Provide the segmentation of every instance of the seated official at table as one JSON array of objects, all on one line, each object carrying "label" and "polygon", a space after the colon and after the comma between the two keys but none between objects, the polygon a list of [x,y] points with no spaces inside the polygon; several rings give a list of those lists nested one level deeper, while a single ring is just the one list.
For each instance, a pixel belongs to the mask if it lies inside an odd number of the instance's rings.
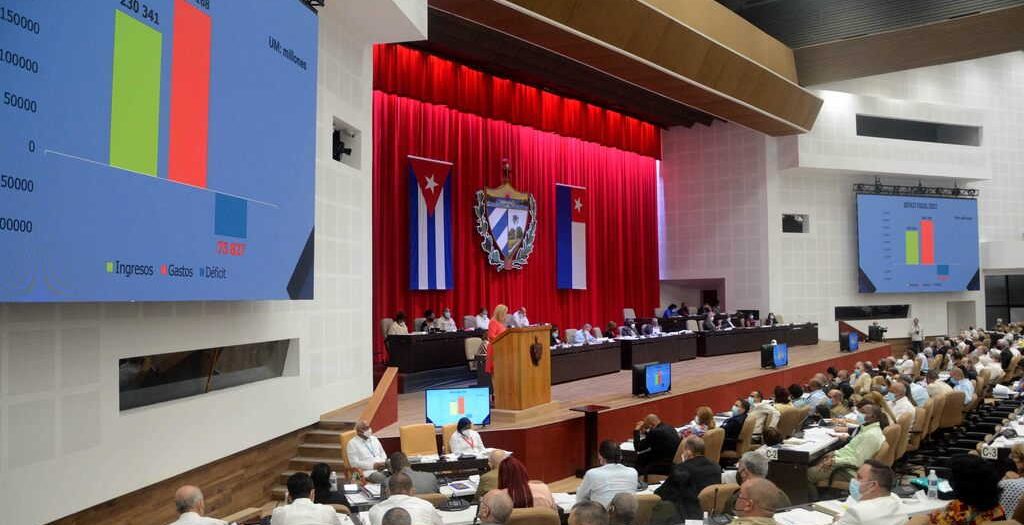
[{"label": "seated official at table", "polygon": [[434,326],[435,330],[445,332],[454,332],[458,330],[457,324],[452,317],[451,311],[448,307],[442,310],[442,316],[435,321]]},{"label": "seated official at table", "polygon": [[705,315],[705,317],[701,324],[701,331],[715,331],[717,327],[716,326],[714,318],[715,318],[715,314],[711,311],[708,311]]},{"label": "seated official at table", "polygon": [[618,333],[618,337],[637,337],[640,335],[637,327],[636,326],[635,320],[630,319],[623,326],[619,327]]},{"label": "seated official at table", "polygon": [[680,442],[680,438],[675,428],[661,421],[657,415],[649,414],[641,421],[637,422],[634,431],[634,447],[637,454],[637,469],[642,474],[656,474],[667,475],[670,471],[676,451]]},{"label": "seated official at table", "polygon": [[485,452],[485,447],[479,434],[474,429],[471,421],[468,417],[463,417],[458,420],[456,432],[451,435],[449,445],[450,449],[453,454],[476,454]]},{"label": "seated official at table", "polygon": [[[439,493],[439,485],[437,477],[433,473],[416,471],[411,468],[411,464],[406,454],[400,451],[396,451],[390,455],[387,462],[390,474],[389,478],[399,473],[407,475],[412,482],[415,494]],[[382,489],[386,496],[389,485],[386,480],[382,484]]]},{"label": "seated official at table", "polygon": [[588,344],[595,343],[597,339],[592,332],[592,325],[586,323],[581,329],[576,331],[573,343],[576,344]]},{"label": "seated official at table", "polygon": [[864,417],[863,423],[856,433],[842,448],[837,451],[826,454],[819,462],[808,469],[807,474],[812,494],[816,494],[816,484],[820,481],[848,481],[853,478],[859,468],[866,460],[871,458],[878,452],[885,440],[879,421],[881,408],[869,403],[860,407],[859,411]]},{"label": "seated official at table", "polygon": [[759,327],[759,322],[754,318],[753,314],[749,314],[744,318],[743,325],[745,327],[750,328]]},{"label": "seated official at table", "polygon": [[999,501],[998,476],[993,462],[987,461],[976,455],[960,454],[952,457],[950,461],[951,473],[949,482],[953,490],[954,499],[949,503],[945,510],[932,513],[926,520],[912,519],[910,523],[920,522],[938,525],[979,525],[983,523],[1008,519]]},{"label": "seated official at table", "polygon": [[683,439],[692,435],[703,437],[706,432],[715,428],[715,423],[713,410],[707,406],[702,406],[697,409],[694,420],[680,431],[680,437]]},{"label": "seated official at table", "polygon": [[513,501],[514,508],[546,508],[557,510],[552,493],[545,483],[538,481],[530,481],[528,473],[524,465],[515,456],[508,456],[500,463],[498,480],[499,488],[507,493]]},{"label": "seated official at table", "polygon": [[850,480],[849,486],[850,498],[855,501],[850,504],[837,522],[841,525],[903,525],[908,521],[899,497],[891,493],[896,477],[891,468],[876,460],[868,459],[857,471],[856,477]]},{"label": "seated official at table", "polygon": [[191,485],[186,485],[179,488],[175,493],[174,499],[176,509],[179,515],[179,519],[169,525],[226,525],[224,521],[208,517],[204,517],[205,507],[204,496],[199,488]]},{"label": "seated official at table", "polygon": [[349,441],[346,450],[349,462],[352,467],[360,470],[364,478],[373,483],[382,483],[386,477],[379,471],[386,466],[387,456],[379,440],[372,434],[372,430],[366,421],[359,421],[355,426],[356,436]]},{"label": "seated official at table", "polygon": [[615,495],[608,506],[608,525],[633,525],[635,521],[639,506],[637,498],[635,494],[631,492],[623,492]]},{"label": "seated official at table", "polygon": [[722,318],[718,319],[717,325],[717,329],[722,330],[734,329],[735,326],[732,320],[732,317],[728,315],[724,315]]},{"label": "seated official at table", "polygon": [[785,494],[772,482],[762,478],[755,478],[743,483],[737,493],[737,498],[734,510],[737,517],[731,521],[731,525],[775,525],[774,515],[778,509],[783,508]]},{"label": "seated official at table", "polygon": [[498,488],[498,481],[499,469],[501,462],[509,455],[505,450],[495,449],[489,454],[488,461],[489,470],[480,476],[478,485],[477,496],[479,497],[485,494],[489,491],[494,490]]},{"label": "seated official at table", "polygon": [[329,465],[325,463],[317,463],[310,472],[310,477],[314,486],[313,499],[314,503],[327,505],[334,504],[345,505],[343,506],[350,507],[348,500],[343,491],[339,490],[332,490],[330,479],[331,470]]},{"label": "seated official at table", "polygon": [[668,306],[662,313],[662,317],[666,319],[677,316],[679,315],[678,310],[678,306],[673,303]]},{"label": "seated official at table", "polygon": [[642,327],[642,331],[643,335],[648,336],[661,334],[661,328],[657,318],[652,318],[650,323],[646,324]]},{"label": "seated official at table", "polygon": [[553,346],[563,344],[566,342],[560,337],[560,331],[557,325],[552,325],[552,329],[550,341],[550,345]]},{"label": "seated official at table", "polygon": [[530,322],[527,316],[526,306],[521,306],[510,318],[509,327],[526,327],[530,326]]},{"label": "seated official at table", "polygon": [[424,311],[424,319],[417,327],[417,332],[428,332],[432,331],[435,327],[436,316],[432,309],[428,309]]},{"label": "seated official at table", "polygon": [[746,399],[738,399],[734,404],[731,411],[732,415],[722,424],[725,434],[723,445],[723,450],[736,450],[740,434],[743,426],[748,416],[750,405]]},{"label": "seated official at table", "polygon": [[678,314],[682,316],[690,316],[691,314],[691,310],[689,306],[684,302],[682,302],[680,307],[678,311]]},{"label": "seated official at table", "polygon": [[332,506],[313,503],[311,498],[314,490],[313,483],[309,475],[304,472],[296,472],[287,479],[287,505],[274,508],[270,522],[271,525],[340,525],[340,520]]},{"label": "seated official at table", "polygon": [[769,312],[764,322],[764,326],[775,326],[779,323],[778,322],[774,313],[773,312]]},{"label": "seated official at table", "polygon": [[620,329],[614,321],[609,321],[606,325],[603,336],[607,338],[614,338],[619,335]]},{"label": "seated official at table", "polygon": [[393,321],[387,330],[386,336],[395,335],[405,335],[409,333],[406,323],[406,314],[402,311],[397,311],[393,318]]},{"label": "seated official at table", "polygon": [[481,524],[490,525],[502,525],[508,522],[514,508],[511,498],[504,492],[494,489],[486,493],[481,497],[477,516]]},{"label": "seated official at table", "polygon": [[599,445],[599,461],[601,466],[587,470],[577,491],[576,496],[576,502],[593,501],[598,502],[607,508],[616,494],[626,492],[635,492],[638,487],[639,476],[635,469],[621,464],[621,452],[617,442],[606,440]]},{"label": "seated official at table", "polygon": [[391,476],[386,483],[390,497],[372,506],[369,511],[369,517],[370,525],[382,525],[384,514],[394,508],[403,508],[410,514],[412,525],[444,525],[440,514],[431,503],[423,499],[414,497],[413,483],[407,474],[400,472]]},{"label": "seated official at table", "polygon": [[485,330],[488,328],[489,322],[488,311],[486,307],[481,307],[478,312],[474,319],[475,321],[475,327],[478,329]]},{"label": "seated official at table", "polygon": [[701,519],[702,513],[698,495],[705,487],[719,483],[721,479],[721,467],[704,456],[705,450],[704,440],[692,435],[684,441],[682,457],[683,461],[673,466],[667,480],[654,492],[663,500],[656,504],[652,512],[651,525],[676,524],[681,523],[685,519]]}]

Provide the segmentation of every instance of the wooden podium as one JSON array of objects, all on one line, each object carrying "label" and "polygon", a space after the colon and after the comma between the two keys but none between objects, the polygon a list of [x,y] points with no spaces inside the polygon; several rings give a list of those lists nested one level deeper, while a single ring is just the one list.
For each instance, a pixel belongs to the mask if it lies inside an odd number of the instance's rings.
[{"label": "wooden podium", "polygon": [[[508,329],[493,341],[493,350],[494,372],[492,378],[495,400],[495,410],[524,410],[551,402],[550,324],[529,327]],[[539,356],[533,356],[535,343],[539,345]],[[533,361],[537,357],[536,365]]]}]

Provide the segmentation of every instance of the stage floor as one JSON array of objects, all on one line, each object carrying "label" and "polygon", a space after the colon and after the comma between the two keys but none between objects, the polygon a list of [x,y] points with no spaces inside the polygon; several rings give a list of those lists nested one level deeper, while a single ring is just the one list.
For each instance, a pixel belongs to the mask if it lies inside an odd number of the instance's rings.
[{"label": "stage floor", "polygon": [[[568,408],[589,404],[605,405],[612,410],[650,403],[654,400],[662,401],[691,393],[783,371],[761,369],[759,351],[711,357],[703,357],[673,364],[673,388],[670,394],[649,399],[631,396],[632,380],[630,371],[624,371],[552,386],[552,403],[546,408],[529,417],[514,423],[494,423],[485,431],[517,430],[536,427],[583,417],[581,413],[569,412]],[[842,356],[848,358],[865,353],[864,359],[877,359],[877,352],[870,351],[889,345],[882,343],[862,343],[856,354],[840,354],[837,342],[821,342],[815,345],[798,346],[789,348],[790,368],[822,363],[822,370],[829,366],[828,362]],[[398,396],[398,423],[375,430],[375,435],[384,438],[397,438],[399,425],[418,423],[425,421],[424,392],[416,392]],[[323,421],[352,421],[352,413],[359,413],[356,406],[348,410],[341,410],[324,415]],[[729,407],[711,407],[717,410],[723,410]]]}]

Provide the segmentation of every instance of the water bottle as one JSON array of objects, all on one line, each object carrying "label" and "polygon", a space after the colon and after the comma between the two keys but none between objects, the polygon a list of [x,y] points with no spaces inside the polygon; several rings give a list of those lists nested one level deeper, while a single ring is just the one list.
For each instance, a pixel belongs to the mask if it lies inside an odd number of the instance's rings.
[{"label": "water bottle", "polygon": [[938,478],[934,470],[935,469],[931,469],[927,478],[927,495],[929,499],[938,499]]},{"label": "water bottle", "polygon": [[331,491],[338,491],[338,480],[336,472],[332,470],[329,479],[330,483]]},{"label": "water bottle", "polygon": [[705,511],[704,513],[703,511],[703,524],[706,525],[710,525],[711,523],[709,512]]}]

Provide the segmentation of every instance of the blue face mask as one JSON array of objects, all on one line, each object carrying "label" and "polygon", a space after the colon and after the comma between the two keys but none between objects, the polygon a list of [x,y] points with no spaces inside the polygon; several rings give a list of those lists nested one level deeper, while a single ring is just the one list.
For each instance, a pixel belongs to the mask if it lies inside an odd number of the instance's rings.
[{"label": "blue face mask", "polygon": [[895,401],[895,395],[892,393],[887,393],[884,397],[887,401],[891,402]]},{"label": "blue face mask", "polygon": [[857,420],[860,425],[863,425],[865,422],[865,418],[863,414],[864,413],[858,413],[857,416]]},{"label": "blue face mask", "polygon": [[749,396],[747,399],[749,404],[751,405],[755,405],[755,399],[753,396]]},{"label": "blue face mask", "polygon": [[732,415],[734,416],[738,416],[740,413],[740,408],[736,406],[732,407]]},{"label": "blue face mask", "polygon": [[858,479],[855,478],[850,480],[848,488],[849,493],[851,498],[855,501],[860,501],[861,497],[860,488],[860,483]]},{"label": "blue face mask", "polygon": [[827,407],[832,408],[833,406],[833,401],[831,398],[827,398],[829,399],[826,399],[825,404]]}]

